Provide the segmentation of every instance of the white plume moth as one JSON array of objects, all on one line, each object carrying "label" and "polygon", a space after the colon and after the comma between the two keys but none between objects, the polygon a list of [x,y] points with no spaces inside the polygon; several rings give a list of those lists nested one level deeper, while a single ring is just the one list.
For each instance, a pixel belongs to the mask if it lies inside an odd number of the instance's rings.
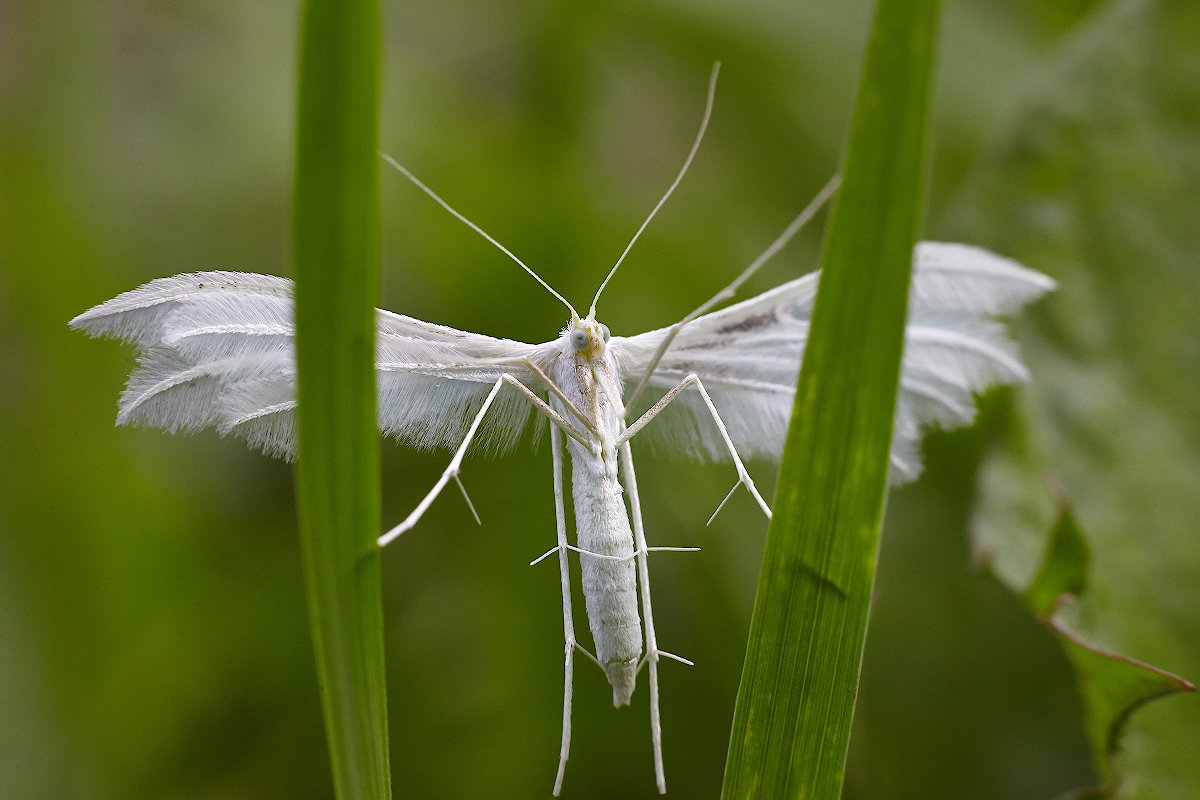
[{"label": "white plume moth", "polygon": [[[614,705],[628,705],[641,669],[648,671],[653,754],[658,789],[665,792],[658,696],[658,661],[664,657],[692,663],[659,648],[653,621],[647,563],[652,551],[687,549],[649,546],[643,528],[630,441],[636,436],[655,437],[679,451],[732,463],[742,484],[769,518],[771,512],[744,467],[742,457],[780,456],[817,285],[815,272],[710,314],[792,237],[837,187],[834,180],[734,282],[674,326],[629,337],[614,336],[595,317],[599,296],[630,248],[677,185],[696,153],[711,111],[716,72],[714,68],[702,125],[683,167],[598,289],[584,318],[532,270],[393,161],[388,160],[431,197],[506,253],[571,310],[560,336],[538,346],[466,332],[381,310],[377,312],[377,387],[380,431],[417,447],[455,447],[450,465],[408,518],[379,538],[382,546],[414,526],[449,480],[458,483],[461,461],[473,441],[511,447],[535,411],[549,419],[558,544],[538,560],[557,553],[561,574],[565,643],[563,730],[554,794],[561,790],[570,745],[573,660],[577,650],[601,667],[613,688]],[[139,348],[139,363],[121,397],[117,421],[180,430],[211,428],[241,436],[270,456],[294,457],[296,400],[292,284],[285,278],[236,272],[202,272],[155,280],[79,315],[70,326],[126,340]],[[974,420],[973,392],[1026,379],[1026,370],[994,316],[1009,313],[1055,286],[1050,279],[1007,259],[968,245],[924,242],[916,246],[909,315],[890,463],[892,484],[913,480],[920,473],[919,440],[922,427],[958,427]],[[594,654],[575,641],[568,560],[578,558]],[[568,543],[563,480],[563,435],[570,458],[576,543]],[[653,401],[640,417],[630,412],[646,391]]]}]

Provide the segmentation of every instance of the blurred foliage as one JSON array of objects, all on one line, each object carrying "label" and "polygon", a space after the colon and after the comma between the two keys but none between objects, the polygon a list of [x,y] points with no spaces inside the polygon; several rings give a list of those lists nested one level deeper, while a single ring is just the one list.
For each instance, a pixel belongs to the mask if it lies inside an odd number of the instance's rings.
[{"label": "blurred foliage", "polygon": [[[69,332],[68,318],[153,277],[212,267],[286,274],[297,6],[216,1],[98,4],[0,2],[0,587],[0,794],[13,797],[328,798],[331,788],[302,590],[290,471],[231,440],[112,428],[116,398],[133,358],[127,349]],[[1057,277],[1062,288],[1021,320],[1034,382],[968,432],[927,440],[927,476],[890,498],[848,774],[847,798],[1050,797],[1093,780],[1080,699],[1067,658],[1010,592],[970,565],[974,548],[1022,587],[1037,566],[1052,508],[1040,474],[1058,478],[1091,538],[1092,582],[1075,624],[1099,643],[1193,679],[1200,674],[1197,381],[1198,201],[1197,13],[1194,2],[947,2],[934,113],[929,237],[982,243]],[[680,164],[698,123],[710,62],[724,61],[713,125],[692,171],[609,286],[599,311],[616,334],[670,323],[710,295],[760,251],[834,171],[850,109],[871,3],[491,4],[456,0],[386,7],[383,146],[571,298],[586,299]],[[553,783],[561,706],[561,623],[554,566],[524,566],[554,543],[548,447],[468,462],[464,479],[485,522],[479,529],[453,495],[435,505],[420,527],[383,554],[390,686],[393,782],[412,797],[545,796]],[[719,785],[765,527],[747,498],[735,498],[710,529],[702,525],[732,480],[724,469],[638,454],[648,535],[659,544],[703,546],[704,553],[654,559],[655,607],[662,646],[698,662],[662,668],[665,754],[673,797],[713,797]],[[396,176],[384,175],[383,302],[394,311],[495,335],[543,342],[564,324],[560,306],[510,263]],[[575,735],[565,794],[634,797],[654,794],[645,689],[617,711],[602,676],[581,663],[576,676]],[[1189,797],[1200,783],[1194,751],[1200,706],[1194,696],[1162,700],[1132,715],[1119,762],[1123,796]],[[400,519],[433,483],[448,457],[384,445],[384,521]],[[756,279],[756,291],[813,268],[820,232],[808,231]],[[968,541],[981,450],[1009,428],[1012,458],[987,470],[976,541]],[[749,465],[766,492],[775,468]]]},{"label": "blurred foliage", "polygon": [[[1124,2],[1105,9],[1079,29],[1048,69],[1010,136],[984,161],[963,193],[961,234],[1045,266],[1062,284],[1058,297],[1027,318],[1029,363],[1038,380],[1020,397],[1020,428],[983,474],[975,547],[1009,586],[1023,586],[1038,564],[1035,556],[1055,512],[1043,484],[1049,476],[1070,501],[1091,548],[1087,592],[1052,618],[1068,634],[1101,649],[1144,661],[1193,681],[1200,675],[1200,537],[1196,536],[1200,509],[1200,332],[1196,329],[1200,304],[1200,193],[1200,113],[1199,6],[1184,2]],[[1194,695],[1161,701],[1129,717],[1114,764],[1121,797],[1192,797],[1200,790],[1200,765],[1195,757],[1200,727],[1200,699]],[[1116,701],[1076,651],[1071,656],[1082,673],[1093,741],[1103,738],[1099,719]],[[1118,684],[1110,693],[1131,692]]]}]

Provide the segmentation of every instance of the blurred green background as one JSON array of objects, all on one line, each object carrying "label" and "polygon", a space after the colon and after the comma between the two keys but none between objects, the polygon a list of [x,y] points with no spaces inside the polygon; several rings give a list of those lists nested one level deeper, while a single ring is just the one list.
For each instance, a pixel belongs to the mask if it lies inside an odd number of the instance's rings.
[{"label": "blurred green background", "polygon": [[[0,778],[0,796],[20,798],[324,798],[331,792],[301,581],[289,468],[212,434],[183,437],[113,427],[117,394],[134,361],[130,349],[68,331],[67,319],[153,277],[218,267],[286,274],[297,5],[214,1],[89,4],[0,0]],[[1095,577],[1076,624],[1100,643],[1194,679],[1200,677],[1200,313],[1200,14],[1194,2],[947,1],[935,101],[927,237],[982,243],[1059,278],[1061,290],[1015,324],[1036,380],[1031,388],[990,398],[981,426],[928,439],[926,477],[891,496],[845,795],[855,798],[1050,798],[1092,780],[1077,688],[1057,644],[979,562],[985,557],[1014,585],[1030,573],[1050,516],[1046,475],[1063,486],[1093,538]],[[608,4],[450,2],[386,5],[383,147],[581,305],[679,168],[698,123],[710,63],[724,62],[713,123],[692,171],[607,290],[599,314],[620,335],[672,323],[723,285],[776,235],[836,169],[871,11],[868,1]],[[525,565],[554,543],[549,454],[546,445],[468,461],[464,479],[485,523],[480,529],[451,494],[383,557],[393,777],[396,797],[545,797],[554,781],[561,708],[561,620],[554,564]],[[703,523],[734,479],[729,470],[640,451],[638,464],[651,543],[702,546],[703,553],[653,559],[660,644],[697,662],[662,667],[665,758],[672,797],[717,796],[766,522],[739,495],[709,529]],[[392,172],[383,174],[383,305],[404,314],[492,335],[543,342],[563,325],[563,309],[516,267]],[[576,666],[575,736],[564,796],[653,796],[646,690],[619,711],[599,670]],[[1200,701],[1181,695],[1135,713],[1119,760],[1122,797],[1200,798]],[[399,520],[432,485],[448,457],[384,445],[384,520]],[[755,279],[755,292],[812,269],[820,246],[818,223]],[[750,470],[769,490],[775,466],[754,462]],[[979,504],[977,465],[993,449],[1005,455],[987,462]]]}]

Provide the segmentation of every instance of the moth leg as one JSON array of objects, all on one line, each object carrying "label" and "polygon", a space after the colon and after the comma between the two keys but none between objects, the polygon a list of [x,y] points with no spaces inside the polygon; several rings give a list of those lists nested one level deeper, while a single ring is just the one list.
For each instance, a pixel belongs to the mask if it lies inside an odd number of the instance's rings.
[{"label": "moth leg", "polygon": [[573,625],[570,579],[567,555],[567,538],[562,473],[563,466],[562,441],[559,429],[553,428],[550,433],[553,462],[553,479],[556,521],[563,607],[563,621],[565,645],[564,688],[562,736],[559,760],[553,793],[557,797],[561,790],[570,747],[571,733],[571,714],[573,687],[573,659],[577,645]]},{"label": "moth leg", "polygon": [[709,410],[733,460],[739,479],[739,483],[745,486],[770,520],[772,514],[771,510],[759,493],[743,463],[711,398],[697,374],[693,373],[687,376],[669,391],[627,429],[617,440],[618,445],[625,444],[656,416],[687,387],[695,385]]},{"label": "moth leg", "polygon": [[550,392],[554,394],[575,417],[580,420],[586,429],[597,435],[599,434],[589,417],[587,417],[550,377],[527,357],[522,360],[523,365],[536,375],[544,384]]},{"label": "moth leg", "polygon": [[666,785],[662,754],[662,744],[657,666],[660,653],[657,643],[653,619],[648,572],[647,545],[644,533],[631,449],[627,441],[620,443],[621,468],[625,475],[624,486],[629,498],[631,522],[634,535],[642,608],[642,614],[645,630],[646,653],[643,662],[649,669],[650,705],[652,743],[657,787],[660,793],[666,793]]},{"label": "moth leg", "polygon": [[[557,553],[564,547],[568,550],[591,557],[607,560],[623,562],[634,559],[642,551],[638,550],[628,556],[618,556],[593,552],[568,544],[559,544],[544,553],[530,562],[529,566],[533,566],[553,554]],[[661,546],[647,547],[648,552],[668,551],[673,552],[698,552],[701,548],[695,547]]]},{"label": "moth leg", "polygon": [[466,492],[458,478],[463,458],[483,419],[501,388],[506,385],[512,386],[527,396],[535,409],[544,414],[568,435],[584,444],[590,446],[585,436],[546,403],[510,374],[505,373],[498,378],[472,422],[463,440],[455,452],[449,465],[434,486],[411,513],[399,524],[378,538],[379,547],[383,547],[416,524],[450,480],[454,480],[466,496]]},{"label": "moth leg", "polygon": [[[504,382],[516,389],[530,401],[534,408],[543,414],[566,434],[585,446],[590,448],[592,444],[586,434],[581,432],[571,423],[556,411],[544,400],[518,380],[506,372],[500,377],[499,382]],[[576,415],[581,413],[567,399],[567,405]],[[587,424],[588,430],[595,433],[594,429],[586,419],[582,417]],[[561,395],[561,390],[554,386],[552,390]]]}]

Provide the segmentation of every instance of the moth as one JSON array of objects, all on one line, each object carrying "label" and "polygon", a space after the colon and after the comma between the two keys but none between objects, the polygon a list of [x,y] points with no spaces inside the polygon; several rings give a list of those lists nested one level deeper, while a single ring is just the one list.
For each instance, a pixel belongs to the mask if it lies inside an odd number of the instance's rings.
[{"label": "moth", "polygon": [[[438,197],[403,167],[391,162],[421,189],[511,257],[565,305],[571,314],[559,336],[539,345],[475,334],[377,309],[376,358],[379,428],[383,433],[418,448],[451,447],[452,462],[410,516],[378,539],[381,546],[413,527],[450,480],[459,486],[462,461],[471,445],[510,449],[536,414],[548,420],[553,465],[557,544],[538,560],[557,554],[561,576],[565,654],[563,728],[554,793],[561,792],[570,745],[573,662],[578,652],[601,667],[613,689],[614,706],[628,705],[640,672],[648,672],[654,769],[659,792],[666,791],[659,711],[658,664],[663,657],[692,663],[659,647],[652,612],[647,555],[657,550],[695,549],[650,546],[643,525],[631,443],[652,440],[679,454],[732,463],[737,487],[744,486],[769,518],[771,512],[744,466],[744,458],[780,458],[817,287],[815,272],[718,311],[711,311],[788,241],[836,188],[834,180],[736,280],[680,323],[629,337],[613,335],[595,314],[600,294],[625,255],[603,281],[584,317],[519,259]],[[69,322],[73,328],[124,340],[138,348],[138,364],[120,398],[117,422],[188,431],[212,427],[268,454],[290,460],[296,455],[296,381],[292,283],[284,277],[212,270],[155,280],[89,310]],[[924,242],[917,244],[890,463],[892,485],[915,479],[920,472],[919,439],[925,427],[955,428],[973,422],[975,393],[1029,377],[1014,347],[997,319],[1055,287],[1050,278],[991,252],[963,244]],[[577,642],[572,614],[569,560],[578,557],[593,652]],[[628,250],[678,184],[697,150],[712,108],[712,82],[703,123],[682,170],[624,252]],[[569,456],[576,541],[569,541],[563,481],[566,450]]]}]

